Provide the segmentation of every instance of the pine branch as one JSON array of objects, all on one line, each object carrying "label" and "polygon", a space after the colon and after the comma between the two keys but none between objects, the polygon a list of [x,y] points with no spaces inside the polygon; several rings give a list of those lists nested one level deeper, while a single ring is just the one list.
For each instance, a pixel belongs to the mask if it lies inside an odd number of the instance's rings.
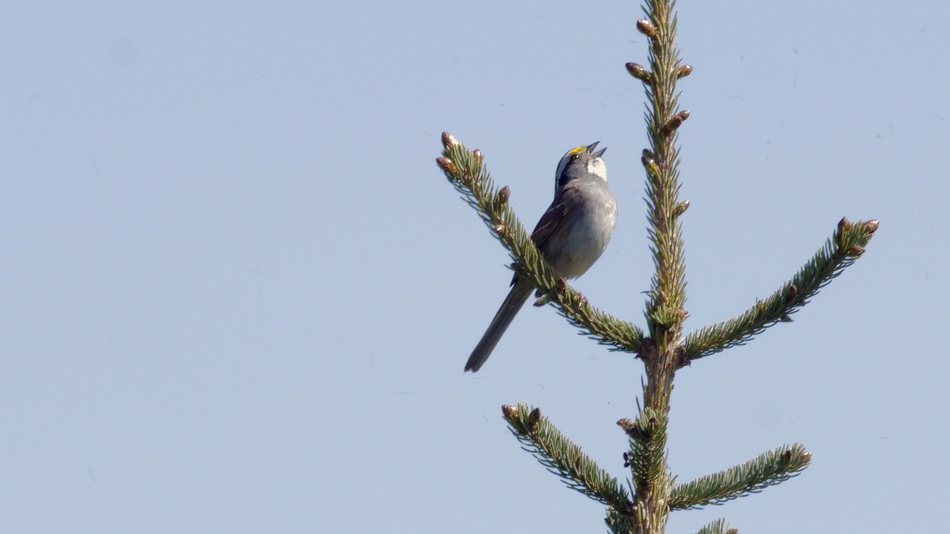
[{"label": "pine branch", "polygon": [[680,65],[679,52],[675,45],[676,18],[672,1],[650,0],[644,10],[646,17],[637,22],[638,30],[650,38],[648,64],[649,70],[635,63],[626,64],[629,73],[644,82],[648,102],[645,117],[651,148],[643,151],[641,160],[647,172],[646,199],[648,209],[649,235],[655,268],[647,314],[649,332],[660,353],[668,354],[679,341],[682,324],[686,317],[685,306],[686,296],[685,267],[680,217],[689,205],[678,201],[679,187],[679,151],[676,145],[678,129],[689,116],[689,111],[678,111],[676,81],[690,73],[692,67]]},{"label": "pine branch", "polygon": [[811,463],[811,454],[804,450],[802,445],[796,444],[790,447],[784,446],[765,453],[754,459],[718,473],[701,477],[690,482],[674,487],[671,494],[670,506],[671,510],[682,509],[696,509],[709,505],[718,505],[737,498],[760,492],[765,487],[777,484],[797,475]]},{"label": "pine branch", "polygon": [[639,355],[645,364],[647,381],[644,387],[644,407],[635,423],[625,419],[620,422],[630,437],[630,451],[627,458],[633,475],[634,500],[629,519],[638,534],[658,534],[664,532],[669,512],[668,502],[673,478],[666,464],[667,418],[674,374],[679,360],[682,326],[687,314],[685,309],[686,295],[685,266],[680,218],[689,204],[679,202],[679,150],[676,145],[678,129],[689,116],[689,111],[678,111],[676,82],[691,72],[691,67],[680,64],[679,53],[675,43],[677,22],[673,0],[647,0],[644,8],[645,18],[637,21],[637,29],[649,39],[648,69],[632,62],[626,65],[628,72],[643,82],[648,103],[645,115],[650,148],[643,150],[641,160],[646,172],[646,199],[649,225],[648,234],[655,267],[646,314],[649,337],[642,345]]},{"label": "pine branch", "polygon": [[450,134],[443,132],[444,155],[436,160],[450,182],[461,194],[464,200],[473,207],[495,236],[508,250],[515,263],[512,268],[531,281],[548,302],[553,303],[560,313],[574,325],[603,345],[609,345],[613,350],[638,353],[644,337],[643,333],[638,327],[599,310],[589,305],[584,297],[556,275],[553,269],[540,253],[508,203],[509,190],[506,186],[499,190],[483,165],[483,157],[479,150],[469,151]]},{"label": "pine branch", "polygon": [[725,520],[720,518],[715,520],[701,528],[696,534],[739,534],[737,529],[728,528]]},{"label": "pine branch", "polygon": [[662,480],[667,470],[665,456],[667,433],[667,419],[661,416],[653,409],[648,407],[642,411],[635,422],[628,419],[622,419],[616,423],[628,434],[630,451],[624,457],[626,464],[631,470],[633,486],[636,495],[648,497],[656,493],[654,487],[657,480]]},{"label": "pine branch", "polygon": [[665,524],[669,508],[667,503],[672,484],[672,479],[666,461],[667,419],[654,409],[648,407],[642,409],[636,421],[622,419],[616,423],[627,433],[629,440],[629,452],[624,454],[625,466],[631,469],[633,490],[635,498],[628,517],[629,522],[636,526],[635,532],[662,532]]},{"label": "pine branch", "polygon": [[508,423],[511,431],[521,443],[523,449],[531,453],[549,471],[561,477],[567,486],[615,510],[622,511],[629,509],[630,501],[628,492],[616,479],[600,468],[580,448],[569,440],[541,414],[538,408],[531,409],[525,404],[519,403],[517,407],[506,405],[502,407],[504,417]]},{"label": "pine branch", "polygon": [[611,533],[616,534],[629,534],[634,531],[634,527],[629,517],[611,508],[607,508],[607,517],[605,517],[605,521]]},{"label": "pine branch", "polygon": [[733,346],[742,345],[771,326],[779,322],[791,322],[790,316],[803,306],[826,285],[863,254],[865,247],[878,227],[878,220],[852,223],[845,217],[839,223],[835,234],[795,276],[780,289],[763,301],[757,301],[754,306],[736,318],[708,327],[688,335],[684,341],[685,355],[679,366],[687,365],[693,360],[713,354]]}]

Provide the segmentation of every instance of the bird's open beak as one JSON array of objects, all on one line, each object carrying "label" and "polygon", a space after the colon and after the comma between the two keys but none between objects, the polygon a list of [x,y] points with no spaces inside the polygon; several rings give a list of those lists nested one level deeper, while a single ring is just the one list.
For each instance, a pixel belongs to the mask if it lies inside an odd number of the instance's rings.
[{"label": "bird's open beak", "polygon": [[596,152],[593,151],[599,143],[598,141],[586,147],[586,151],[591,158],[600,158],[606,152],[606,147]]}]

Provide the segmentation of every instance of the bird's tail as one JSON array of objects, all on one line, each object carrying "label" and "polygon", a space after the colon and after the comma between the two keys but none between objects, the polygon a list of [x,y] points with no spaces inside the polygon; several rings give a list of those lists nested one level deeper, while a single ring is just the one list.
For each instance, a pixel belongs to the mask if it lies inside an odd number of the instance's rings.
[{"label": "bird's tail", "polygon": [[515,283],[481,339],[472,352],[465,366],[465,371],[477,372],[487,360],[514,318],[526,302],[531,293],[533,288],[530,283],[522,279]]}]

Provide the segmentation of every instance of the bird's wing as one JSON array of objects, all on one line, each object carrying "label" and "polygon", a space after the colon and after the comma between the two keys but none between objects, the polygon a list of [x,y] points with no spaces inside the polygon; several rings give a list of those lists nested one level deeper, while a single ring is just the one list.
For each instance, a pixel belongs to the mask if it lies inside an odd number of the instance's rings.
[{"label": "bird's wing", "polygon": [[[562,201],[558,197],[549,207],[541,217],[531,235],[532,240],[543,256],[543,245],[547,240],[556,230],[570,211],[570,204]],[[512,286],[516,285],[519,279],[517,271],[513,276],[510,285]]]},{"label": "bird's wing", "polygon": [[571,208],[571,204],[560,199],[556,199],[542,216],[532,233],[531,238],[539,249],[543,250],[543,246],[547,240],[556,230],[566,218]]}]

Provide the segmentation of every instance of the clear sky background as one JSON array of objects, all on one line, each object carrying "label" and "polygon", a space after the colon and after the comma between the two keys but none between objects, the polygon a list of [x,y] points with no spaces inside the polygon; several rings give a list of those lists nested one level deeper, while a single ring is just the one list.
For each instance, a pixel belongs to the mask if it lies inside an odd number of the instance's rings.
[{"label": "clear sky background", "polygon": [[[500,405],[524,401],[537,406],[608,471],[622,478],[626,439],[614,422],[635,415],[643,364],[580,337],[550,308],[525,308],[480,374],[462,373],[463,364],[508,290],[507,255],[435,167],[443,129],[482,151],[494,179],[512,189],[511,204],[530,228],[550,202],[557,160],[571,147],[600,140],[621,210],[617,232],[601,261],[574,285],[596,306],[641,325],[651,273],[639,152],[646,146],[643,89],[624,69],[625,61],[645,62],[647,42],[636,30],[637,2],[313,2],[189,3],[5,2],[0,13],[0,531],[9,533],[374,532],[603,532],[603,507],[566,488],[517,446],[501,418]],[[678,373],[672,404],[668,463],[682,482],[739,463],[780,445],[801,442],[813,453],[813,465],[795,480],[721,507],[673,514],[668,532],[689,533],[720,516],[746,533],[937,531],[946,523],[950,359],[943,338],[950,315],[948,201],[950,197],[950,4],[944,2],[680,2],[679,47],[694,73],[680,83],[682,108],[693,112],[680,131],[688,287],[689,331],[735,315],[778,288],[826,241],[841,217],[882,220],[866,254],[799,313],[746,346],[699,361]]]}]

